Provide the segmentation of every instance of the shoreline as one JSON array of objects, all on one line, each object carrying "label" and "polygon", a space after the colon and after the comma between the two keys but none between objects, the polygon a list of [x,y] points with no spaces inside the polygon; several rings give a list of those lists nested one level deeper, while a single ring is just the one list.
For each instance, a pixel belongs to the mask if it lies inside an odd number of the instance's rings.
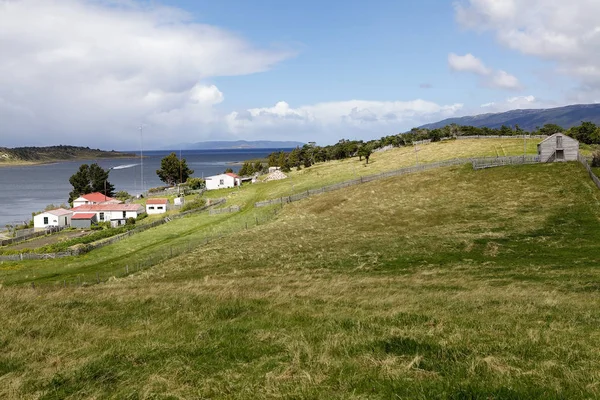
[{"label": "shoreline", "polygon": [[[20,167],[37,166],[59,164],[57,163],[72,161],[78,161],[90,160],[86,157],[81,158],[77,157],[76,158],[62,159],[49,160],[31,161],[22,160],[14,161],[0,161],[0,168]],[[94,159],[100,160],[119,159],[123,159],[138,158],[140,157],[133,154],[129,155],[124,154],[119,156],[103,157],[95,157]]]}]

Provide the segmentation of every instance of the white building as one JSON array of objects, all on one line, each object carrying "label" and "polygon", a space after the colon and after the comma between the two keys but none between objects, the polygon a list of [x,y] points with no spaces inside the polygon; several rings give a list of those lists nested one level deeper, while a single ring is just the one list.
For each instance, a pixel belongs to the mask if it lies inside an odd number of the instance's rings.
[{"label": "white building", "polygon": [[73,213],[72,211],[61,208],[53,210],[46,211],[34,216],[34,228],[62,227],[66,226],[70,226]]},{"label": "white building", "polygon": [[73,207],[76,207],[84,205],[107,204],[121,204],[122,201],[105,195],[99,192],[90,193],[82,195],[78,198],[73,201]]},{"label": "white building", "polygon": [[212,190],[226,188],[231,188],[236,187],[241,185],[241,179],[236,173],[231,173],[219,174],[221,175],[210,176],[205,178],[206,186],[206,190]]},{"label": "white building", "polygon": [[141,214],[143,214],[145,209],[143,205],[139,204],[97,204],[95,205],[84,205],[72,208],[71,210],[75,215],[83,213],[95,213],[97,222],[111,222],[111,226],[117,226],[125,224],[126,220],[129,218],[136,218]]},{"label": "white building", "polygon": [[146,213],[149,215],[166,213],[168,209],[169,201],[165,198],[155,198],[153,199],[148,199],[146,202]]}]

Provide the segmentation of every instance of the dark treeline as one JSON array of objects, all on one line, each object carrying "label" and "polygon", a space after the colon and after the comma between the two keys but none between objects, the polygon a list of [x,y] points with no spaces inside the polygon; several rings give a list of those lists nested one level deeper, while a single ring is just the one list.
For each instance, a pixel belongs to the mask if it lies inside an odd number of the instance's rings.
[{"label": "dark treeline", "polygon": [[[334,145],[322,146],[308,144],[288,152],[276,152],[269,154],[268,165],[279,167],[285,172],[295,168],[309,167],[315,163],[333,160],[340,160],[352,157],[358,157],[368,163],[369,158],[374,150],[388,146],[397,147],[411,145],[417,141],[429,140],[435,142],[460,136],[502,136],[533,135],[550,135],[561,132],[572,137],[585,144],[600,144],[600,127],[590,122],[584,122],[580,125],[567,129],[555,124],[547,124],[531,132],[525,131],[517,125],[513,127],[504,125],[498,128],[450,125],[437,129],[428,129],[414,128],[409,132],[387,136],[368,141],[343,139]],[[250,169],[246,167],[240,170],[240,175],[244,175]]]},{"label": "dark treeline", "polygon": [[58,146],[36,147],[26,147],[8,148],[0,147],[0,151],[6,154],[11,158],[27,161],[37,161],[49,159],[57,159],[55,160],[87,157],[109,157],[120,156],[124,154],[113,151],[105,151],[98,149],[91,149],[88,147],[84,147],[64,145],[56,145]]}]

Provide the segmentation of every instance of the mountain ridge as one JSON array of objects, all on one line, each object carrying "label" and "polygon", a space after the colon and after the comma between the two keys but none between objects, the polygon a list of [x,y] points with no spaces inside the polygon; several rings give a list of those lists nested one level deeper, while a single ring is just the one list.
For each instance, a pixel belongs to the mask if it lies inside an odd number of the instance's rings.
[{"label": "mountain ridge", "polygon": [[192,143],[184,143],[179,145],[182,149],[189,150],[202,150],[235,149],[257,149],[288,148],[302,147],[305,143],[294,141],[276,141],[260,140],[254,141],[238,140],[236,141],[207,141]]},{"label": "mountain ridge", "polygon": [[600,104],[576,104],[567,106],[542,109],[520,109],[497,113],[488,113],[471,116],[458,117],[445,119],[440,121],[423,125],[418,128],[423,129],[437,129],[452,124],[468,126],[495,128],[499,128],[503,125],[512,126],[517,125],[526,131],[534,131],[546,124],[556,124],[566,129],[580,124],[584,121],[589,121],[600,125]]}]

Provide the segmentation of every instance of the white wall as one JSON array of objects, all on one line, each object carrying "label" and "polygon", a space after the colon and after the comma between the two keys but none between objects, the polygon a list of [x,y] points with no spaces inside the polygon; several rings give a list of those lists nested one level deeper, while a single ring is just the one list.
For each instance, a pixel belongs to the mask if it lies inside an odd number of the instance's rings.
[{"label": "white wall", "polygon": [[[97,222],[104,222],[109,221],[112,219],[123,219],[123,211],[105,211],[103,220],[100,217],[101,211],[82,211],[78,213],[95,213]],[[138,214],[136,211],[126,211],[125,219],[132,217],[133,218],[137,218]]]},{"label": "white wall", "polygon": [[166,213],[166,212],[168,208],[168,204],[147,204],[146,207],[146,213],[149,215]]},{"label": "white wall", "polygon": [[[46,212],[34,216],[34,228],[45,228],[49,226],[70,226],[72,214],[63,215],[61,216],[57,216]],[[47,223],[44,223],[44,218],[47,218]]]}]

